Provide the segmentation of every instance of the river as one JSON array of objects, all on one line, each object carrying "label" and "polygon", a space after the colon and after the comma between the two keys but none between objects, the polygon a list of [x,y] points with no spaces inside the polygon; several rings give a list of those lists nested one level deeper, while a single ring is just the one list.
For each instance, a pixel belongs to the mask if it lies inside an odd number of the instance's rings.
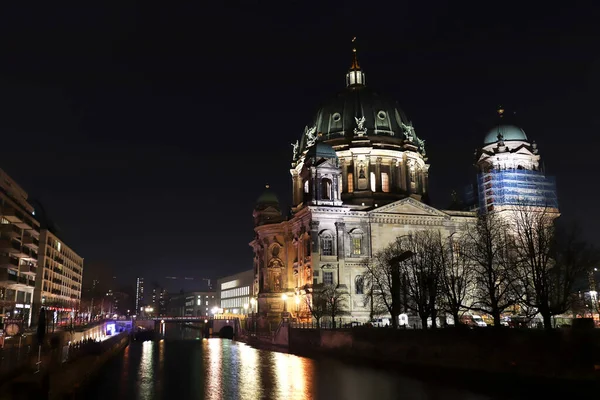
[{"label": "river", "polygon": [[171,399],[176,400],[199,399],[223,400],[236,399],[246,400],[263,399],[343,399],[351,400],[379,399],[446,399],[482,400],[490,398],[461,390],[424,382],[385,371],[352,366],[329,360],[314,360],[289,354],[252,348],[246,344],[225,339],[198,339],[199,332],[193,329],[173,326],[169,328],[164,340],[156,341],[133,342],[117,357],[106,364],[81,397],[90,400],[124,399],[133,400],[154,400]]}]

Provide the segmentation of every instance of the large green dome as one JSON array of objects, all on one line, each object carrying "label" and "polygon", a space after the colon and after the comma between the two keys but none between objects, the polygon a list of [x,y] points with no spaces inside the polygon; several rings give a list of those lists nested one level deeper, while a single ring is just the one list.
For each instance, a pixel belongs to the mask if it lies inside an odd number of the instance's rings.
[{"label": "large green dome", "polygon": [[501,125],[493,128],[486,134],[484,144],[487,145],[495,143],[498,141],[498,136],[501,132],[504,141],[529,141],[524,131],[520,128],[516,126],[512,125]]},{"label": "large green dome", "polygon": [[280,203],[279,202],[278,198],[274,192],[270,190],[269,185],[266,185],[266,189],[257,200],[257,205],[277,205]]}]

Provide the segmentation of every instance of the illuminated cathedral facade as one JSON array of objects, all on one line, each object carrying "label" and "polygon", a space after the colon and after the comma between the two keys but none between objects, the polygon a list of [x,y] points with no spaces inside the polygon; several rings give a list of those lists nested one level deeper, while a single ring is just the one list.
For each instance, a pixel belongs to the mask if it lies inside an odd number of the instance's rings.
[{"label": "illuminated cathedral facade", "polygon": [[[365,267],[373,254],[401,236],[420,230],[437,230],[448,236],[460,231],[467,223],[475,221],[476,211],[439,210],[428,205],[429,165],[424,142],[416,133],[415,127],[393,100],[367,86],[364,73],[359,65],[354,51],[352,66],[346,74],[346,87],[321,107],[311,125],[306,127],[300,139],[294,143],[291,167],[293,202],[290,216],[286,218],[280,208],[278,198],[268,187],[258,200],[254,210],[255,238],[250,244],[254,252],[254,292],[260,321],[279,321],[283,315],[299,320],[310,320],[306,299],[307,292],[316,284],[333,284],[349,292],[347,306],[351,320],[366,321],[371,317],[364,284]],[[519,144],[511,142],[513,137],[487,138],[476,160],[482,171],[492,171],[495,163],[507,154],[522,160],[530,171],[538,167],[537,148],[521,136]]]}]

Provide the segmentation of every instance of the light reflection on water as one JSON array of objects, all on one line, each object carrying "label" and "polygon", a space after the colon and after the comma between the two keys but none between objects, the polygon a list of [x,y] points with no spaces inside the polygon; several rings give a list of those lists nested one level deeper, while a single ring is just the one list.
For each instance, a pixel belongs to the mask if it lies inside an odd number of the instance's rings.
[{"label": "light reflection on water", "polygon": [[462,391],[455,391],[377,370],[366,369],[330,361],[317,361],[293,355],[256,349],[239,342],[217,339],[135,342],[101,372],[96,382],[83,397],[87,400],[126,399],[154,400],[163,399],[208,399],[212,400],[231,399],[341,399],[354,400],[375,398],[379,400],[396,399],[455,399],[478,400],[485,398]]}]

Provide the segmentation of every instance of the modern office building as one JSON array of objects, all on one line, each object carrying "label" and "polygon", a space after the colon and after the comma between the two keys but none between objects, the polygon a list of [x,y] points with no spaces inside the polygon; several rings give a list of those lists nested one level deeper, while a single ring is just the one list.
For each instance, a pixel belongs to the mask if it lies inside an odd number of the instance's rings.
[{"label": "modern office building", "polygon": [[212,310],[219,307],[219,303],[218,294],[214,291],[200,291],[194,292],[182,293],[171,297],[169,304],[169,316],[186,317],[207,317],[212,315]]},{"label": "modern office building", "polygon": [[33,298],[34,310],[38,310],[42,306],[48,310],[55,311],[55,322],[75,317],[75,313],[79,310],[83,273],[83,258],[76,253],[54,234],[47,229],[42,229],[40,236],[40,247],[38,263],[40,267],[36,278],[34,300]]},{"label": "modern office building", "polygon": [[33,207],[28,201],[28,195],[10,176],[0,169],[0,308],[2,319],[8,318],[21,320],[26,327],[32,324],[32,302],[34,295],[35,280],[37,272],[40,231],[40,223],[34,218],[35,212]]},{"label": "modern office building", "polygon": [[136,280],[136,287],[135,308],[135,314],[139,315],[141,311],[141,309],[145,306],[144,299],[144,278],[139,276]]},{"label": "modern office building", "polygon": [[250,300],[253,294],[254,274],[254,270],[249,270],[228,276],[217,280],[217,286],[219,293],[219,305],[221,313],[230,314],[242,314],[248,310],[243,307],[246,305],[250,306]]}]

